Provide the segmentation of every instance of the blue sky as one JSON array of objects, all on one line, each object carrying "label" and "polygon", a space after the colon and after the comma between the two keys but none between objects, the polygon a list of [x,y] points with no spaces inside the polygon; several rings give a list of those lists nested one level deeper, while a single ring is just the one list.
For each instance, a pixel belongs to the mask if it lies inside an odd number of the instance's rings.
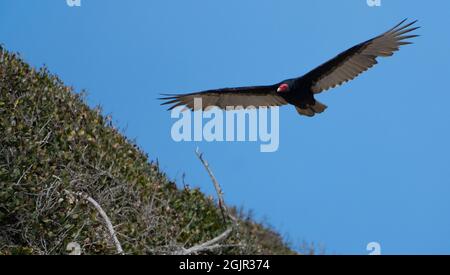
[{"label": "blue sky", "polygon": [[[323,244],[328,253],[366,254],[366,244],[373,241],[380,242],[383,254],[450,254],[450,168],[450,109],[448,105],[450,98],[446,82],[449,76],[450,40],[446,26],[450,25],[450,1],[381,1],[381,7],[369,7],[364,0],[338,1],[286,1],[246,0],[208,1],[82,0],[82,7],[69,8],[64,0],[2,0],[0,4],[0,42],[9,50],[19,52],[26,61],[38,67],[45,65],[77,90],[86,89],[90,106],[100,104],[130,138],[134,138],[153,160],[158,159],[162,168],[173,179],[181,183],[182,174],[186,172],[186,182],[210,194],[214,194],[209,178],[193,152],[198,145],[204,152],[225,192],[227,203],[253,210],[258,219],[266,220],[295,243],[305,240]],[[170,129],[174,121],[156,99],[159,93],[177,93],[223,87],[274,83],[290,77],[299,76],[349,47],[380,34],[406,17],[420,20],[420,35],[414,45],[405,47],[392,58],[381,59],[379,65],[350,83],[318,96],[330,109],[315,118],[300,117],[291,107],[280,108],[280,149],[274,153],[260,153],[258,143],[176,143],[171,139]]]}]

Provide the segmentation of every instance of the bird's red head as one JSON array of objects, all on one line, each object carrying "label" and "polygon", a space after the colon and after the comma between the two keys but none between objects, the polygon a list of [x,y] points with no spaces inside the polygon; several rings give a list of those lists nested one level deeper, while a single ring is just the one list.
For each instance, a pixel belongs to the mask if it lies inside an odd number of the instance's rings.
[{"label": "bird's red head", "polygon": [[289,89],[289,85],[284,83],[285,84],[282,84],[278,87],[277,92],[281,93],[282,92],[287,92]]}]

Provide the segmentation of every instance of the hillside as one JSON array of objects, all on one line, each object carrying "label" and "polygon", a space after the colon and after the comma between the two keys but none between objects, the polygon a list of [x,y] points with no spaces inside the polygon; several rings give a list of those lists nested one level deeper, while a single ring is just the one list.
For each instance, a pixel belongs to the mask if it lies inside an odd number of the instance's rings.
[{"label": "hillside", "polygon": [[[196,189],[180,189],[160,171],[157,163],[151,162],[145,153],[118,131],[107,117],[102,116],[100,109],[92,109],[87,106],[82,94],[75,93],[60,80],[45,69],[36,70],[24,62],[17,56],[0,48],[0,254],[67,254],[67,244],[74,242],[80,245],[83,254],[113,254],[117,253],[111,237],[98,211],[87,201],[85,196],[91,197],[102,207],[109,217],[125,254],[171,254],[215,238],[227,229],[216,202]],[[217,249],[200,252],[218,254],[289,254],[294,253],[277,233],[232,208],[233,214],[239,217],[238,226],[234,228],[231,234]]]}]

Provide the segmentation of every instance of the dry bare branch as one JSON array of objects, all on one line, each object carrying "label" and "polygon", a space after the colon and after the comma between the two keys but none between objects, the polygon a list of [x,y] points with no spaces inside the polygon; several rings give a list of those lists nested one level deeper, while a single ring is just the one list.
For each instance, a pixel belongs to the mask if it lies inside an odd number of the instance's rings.
[{"label": "dry bare branch", "polygon": [[33,166],[33,164],[29,166],[24,172],[18,180],[15,185],[20,185],[20,184],[22,180],[29,171]]},{"label": "dry bare branch", "polygon": [[124,253],[120,243],[117,237],[117,235],[111,222],[111,221],[106,213],[100,205],[99,203],[98,203],[91,197],[86,194],[84,194],[81,192],[75,193],[68,191],[70,193],[78,196],[84,199],[93,205],[94,207],[99,213],[103,219],[108,230],[112,240],[116,248],[117,252],[119,255],[123,255]]},{"label": "dry bare branch", "polygon": [[[225,204],[221,187],[209,166],[208,162],[203,158],[203,155],[200,151],[198,147],[196,150],[196,154],[199,159],[207,171],[214,185],[218,198],[219,207],[221,212],[225,223],[229,218],[233,223],[233,225],[229,227],[222,233],[218,236],[212,239],[201,244],[196,245],[188,249],[182,248],[174,253],[175,254],[187,255],[196,254],[201,252],[214,250],[219,248],[228,247],[231,245],[220,245],[221,242],[227,239],[232,232],[233,228],[237,226],[237,220],[234,216],[230,214]],[[232,246],[238,246],[237,244]]]},{"label": "dry bare branch", "polygon": [[229,213],[224,201],[223,194],[220,184],[218,182],[209,166],[208,162],[203,158],[203,152],[202,154],[197,146],[196,153],[196,154],[199,159],[200,160],[207,171],[213,183],[218,197],[218,201],[219,207],[221,210],[222,215],[225,223],[227,217],[232,220],[235,225],[237,223],[237,219]]},{"label": "dry bare branch", "polygon": [[230,227],[228,229],[218,236],[208,241],[198,245],[196,245],[188,249],[184,249],[184,248],[176,252],[175,254],[188,255],[194,254],[205,251],[209,251],[214,249],[221,248],[222,246],[218,244],[228,238],[228,237],[231,233],[233,229],[234,228]]}]

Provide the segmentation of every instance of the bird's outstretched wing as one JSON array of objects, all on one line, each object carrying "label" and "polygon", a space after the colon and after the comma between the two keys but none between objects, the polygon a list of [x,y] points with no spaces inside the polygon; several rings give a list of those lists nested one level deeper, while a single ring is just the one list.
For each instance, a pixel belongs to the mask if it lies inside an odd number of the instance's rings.
[{"label": "bird's outstretched wing", "polygon": [[302,79],[311,82],[311,86],[313,93],[319,93],[335,87],[353,79],[370,68],[377,64],[376,57],[383,57],[392,56],[395,51],[398,51],[400,46],[412,43],[405,39],[417,37],[419,35],[406,35],[420,27],[412,27],[418,20],[405,24],[407,18],[393,28],[386,32],[372,39],[357,45],[349,49],[306,74]]},{"label": "bird's outstretched wing", "polygon": [[[250,106],[259,107],[281,106],[288,103],[280,96],[276,92],[278,86],[273,85],[271,86],[254,86],[248,87],[226,88],[213,90],[209,90],[195,93],[172,95],[164,95],[167,96],[159,99],[166,101],[161,104],[164,105],[171,105],[169,111],[179,106],[185,106],[192,110],[204,110],[211,106],[216,106],[222,109],[226,109],[228,107],[236,107],[241,106],[245,108]],[[194,106],[194,98],[198,98],[202,100],[202,106]]]}]

